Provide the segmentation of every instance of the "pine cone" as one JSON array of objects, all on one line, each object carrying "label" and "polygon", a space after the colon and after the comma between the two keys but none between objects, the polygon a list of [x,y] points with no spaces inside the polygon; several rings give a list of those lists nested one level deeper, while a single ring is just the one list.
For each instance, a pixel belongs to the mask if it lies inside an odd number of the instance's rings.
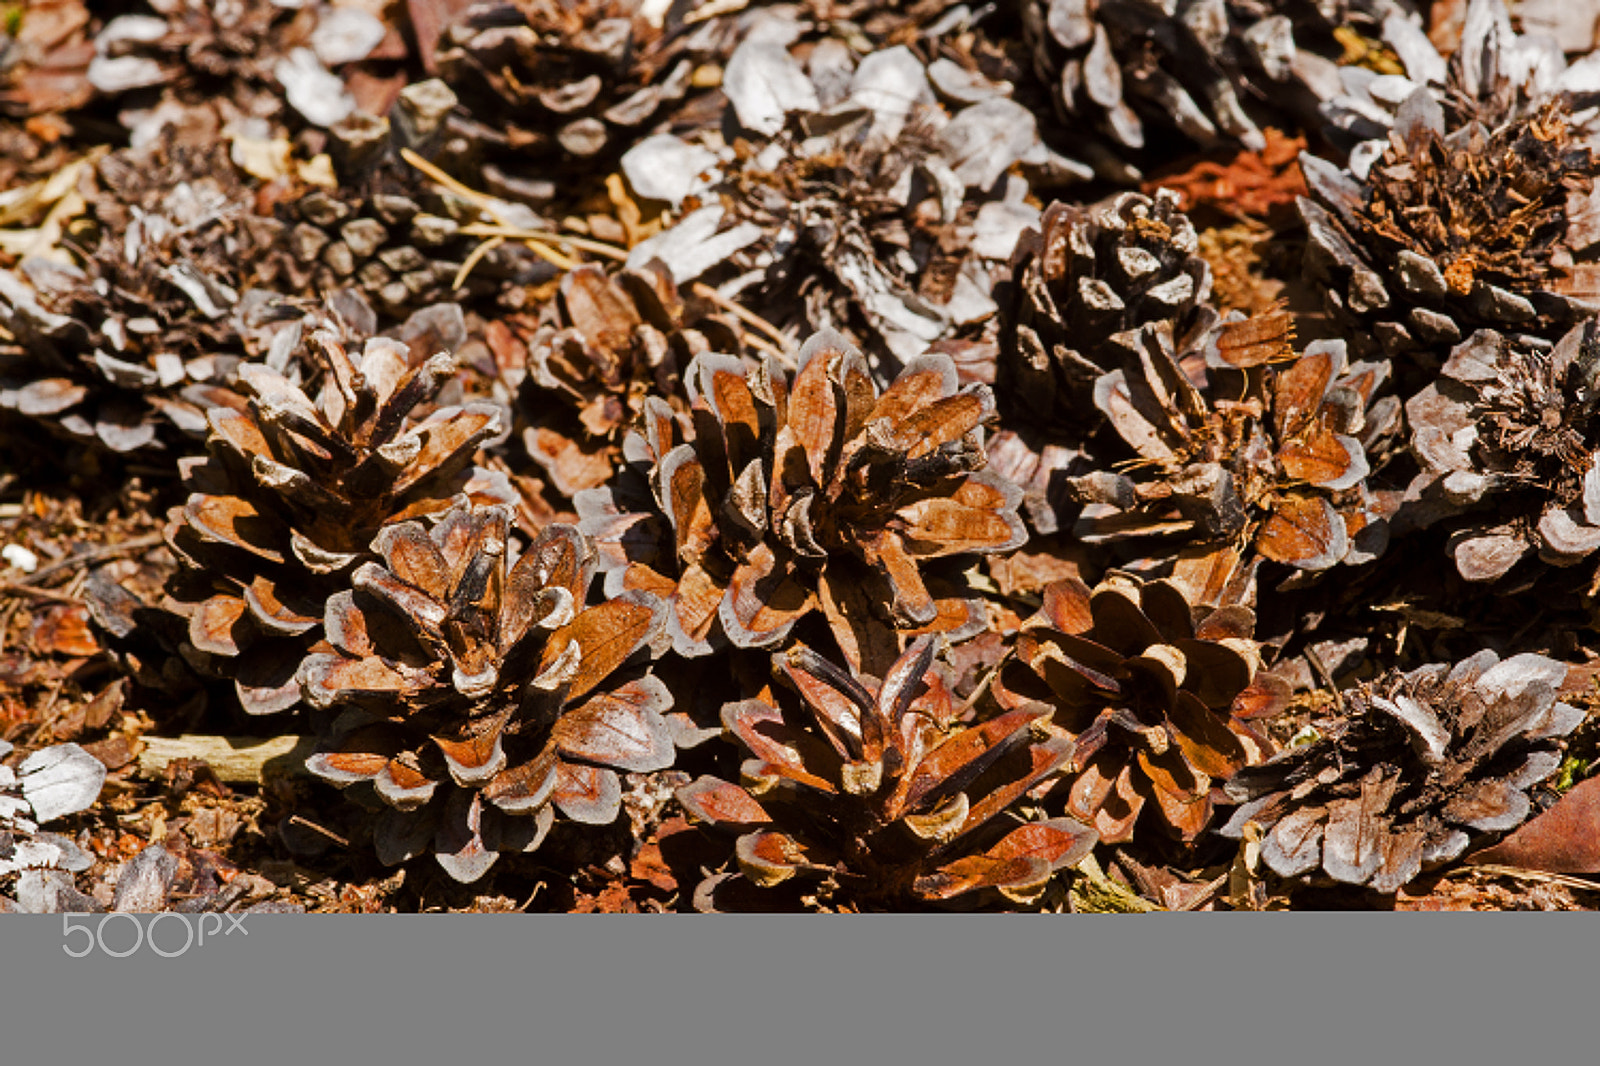
[{"label": "pine cone", "polygon": [[501,409],[489,404],[427,408],[456,371],[453,357],[442,353],[411,369],[403,345],[380,337],[369,341],[360,360],[352,359],[329,331],[317,331],[307,342],[324,371],[315,402],[295,382],[263,364],[246,363],[237,372],[245,393],[209,410],[208,457],[181,464],[189,501],[170,512],[165,539],[179,558],[180,570],[169,587],[169,608],[188,618],[190,641],[208,667],[232,678],[246,712],[257,715],[287,710],[300,701],[294,674],[317,635],[328,597],[348,587],[350,571],[371,556],[373,538],[386,524],[441,513],[463,491],[478,502],[514,502],[515,495],[503,476],[471,466],[478,448],[506,434]]},{"label": "pine cone", "polygon": [[1143,581],[1115,572],[1092,590],[1074,578],[1047,586],[1041,611],[1025,621],[1017,637],[1015,656],[996,676],[992,691],[1002,707],[1012,710],[1041,702],[1054,708],[1054,724],[1075,737],[1076,747],[1065,780],[1067,814],[1095,826],[1104,843],[1130,841],[1140,815],[1182,841],[1194,841],[1212,820],[1216,786],[1246,766],[1263,761],[1267,743],[1249,723],[1276,713],[1286,704],[1287,686],[1259,670],[1253,612],[1239,605],[1210,610],[1194,606],[1173,583]]},{"label": "pine cone", "polygon": [[[487,220],[477,206],[438,189],[406,163],[386,154],[373,161],[358,181],[334,191],[314,190],[289,204],[279,205],[271,222],[281,233],[277,253],[262,269],[265,283],[274,279],[300,293],[329,295],[348,287],[364,293],[385,317],[395,318],[442,299],[464,304],[489,303],[516,310],[524,309],[526,285],[546,280],[555,272],[526,248],[510,242],[478,252],[485,239],[461,234],[462,226]],[[523,217],[517,223],[535,229],[544,224],[525,206],[506,204]],[[385,137],[377,142],[385,153],[395,145]],[[473,269],[461,275],[470,257]]]},{"label": "pine cone", "polygon": [[[960,710],[935,665],[936,638],[923,635],[910,644],[879,684],[835,665],[802,644],[773,656],[773,671],[799,695],[775,707],[760,698],[725,705],[723,725],[753,756],[741,767],[741,786],[706,775],[677,793],[680,801],[693,818],[743,832],[735,847],[740,880],[763,890],[795,877],[823,880],[817,895],[864,906],[901,906],[910,901],[943,901],[981,889],[993,890],[1020,904],[1038,899],[1053,873],[1082,859],[1096,843],[1095,831],[1069,818],[1022,824],[993,820],[1071,757],[1072,742],[1048,723],[1049,708],[1034,703],[965,729],[955,723]],[[705,881],[695,895],[698,908],[710,909],[735,886],[722,876]]]},{"label": "pine cone", "polygon": [[329,70],[369,58],[385,38],[386,25],[371,13],[350,5],[297,5],[295,11],[268,0],[240,0],[228,3],[154,4],[165,18],[144,14],[123,15],[108,22],[95,38],[95,55],[86,72],[88,83],[106,97],[161,88],[159,103],[137,119],[136,135],[155,136],[169,117],[206,109],[227,122],[228,118],[284,114],[283,102],[309,125],[328,128],[356,111],[358,102],[341,77]]},{"label": "pine cone", "polygon": [[1311,744],[1289,748],[1263,766],[1241,771],[1226,788],[1241,805],[1221,833],[1237,839],[1250,821],[1265,830],[1260,856],[1279,877],[1309,879],[1323,877],[1393,893],[1426,869],[1451,861],[1475,843],[1484,843],[1522,823],[1533,810],[1527,790],[1553,773],[1561,763],[1560,740],[1583,720],[1584,713],[1556,699],[1568,667],[1542,656],[1524,653],[1502,661],[1487,649],[1453,666],[1435,663],[1405,673],[1393,672],[1344,695],[1345,710],[1319,726],[1322,736]]},{"label": "pine cone", "polygon": [[695,356],[707,350],[738,355],[742,348],[740,330],[707,312],[702,301],[686,300],[662,265],[654,261],[639,270],[624,270],[610,277],[597,265],[585,265],[566,275],[541,324],[527,332],[527,375],[523,380],[520,411],[530,424],[522,436],[528,453],[543,467],[557,491],[569,497],[608,482],[620,458],[623,433],[642,413],[646,395],[652,391],[674,403],[682,395],[681,374]]},{"label": "pine cone", "polygon": [[1585,562],[1600,546],[1600,419],[1596,413],[1600,339],[1595,320],[1570,331],[1552,351],[1527,348],[1489,330],[1480,331],[1453,351],[1439,378],[1406,403],[1413,449],[1423,469],[1407,490],[1402,520],[1421,527],[1466,512],[1493,509],[1487,517],[1470,515],[1448,544],[1460,575],[1470,581],[1494,581],[1534,554],[1544,563],[1565,567]]},{"label": "pine cone", "polygon": [[120,150],[99,160],[87,199],[99,240],[83,239],[89,250],[80,268],[38,258],[24,259],[17,273],[0,270],[0,322],[20,343],[24,356],[10,367],[0,402],[78,440],[96,441],[121,454],[183,441],[171,428],[203,433],[204,411],[246,348],[235,313],[242,292],[253,281],[249,265],[269,250],[275,236],[239,207],[250,194],[221,147],[155,144],[143,150]]},{"label": "pine cone", "polygon": [[1560,53],[1513,34],[1501,0],[1472,0],[1462,43],[1447,65],[1416,27],[1391,19],[1387,37],[1405,60],[1410,80],[1395,75],[1352,79],[1353,92],[1329,104],[1329,116],[1356,136],[1374,138],[1356,146],[1345,169],[1307,154],[1301,158],[1310,196],[1299,203],[1308,229],[1307,276],[1324,287],[1324,303],[1364,354],[1376,349],[1436,367],[1442,352],[1478,328],[1510,329],[1551,343],[1593,308],[1595,267],[1587,265],[1600,241],[1600,206],[1595,202],[1594,94],[1568,91]]},{"label": "pine cone", "polygon": [[259,1],[218,5],[162,5],[164,18],[148,14],[126,15],[110,20],[95,37],[95,56],[86,72],[89,83],[100,93],[114,97],[127,92],[162,87],[189,91],[218,89],[217,81],[252,84],[258,90],[272,85],[271,64],[281,52],[277,46],[292,15],[274,4]]},{"label": "pine cone", "polygon": [[1203,372],[1198,353],[1179,361],[1164,330],[1153,328],[1141,335],[1138,367],[1105,374],[1096,385],[1096,405],[1138,458],[1126,474],[1107,472],[1076,479],[1077,492],[1091,502],[1077,522],[1076,536],[1090,542],[1180,534],[1189,541],[1175,560],[1174,576],[1199,602],[1216,603],[1223,589],[1249,580],[1261,558],[1309,572],[1373,561],[1388,544],[1388,518],[1399,504],[1398,494],[1374,492],[1365,482],[1399,428],[1399,399],[1378,394],[1389,374],[1387,362],[1347,364],[1343,341],[1317,341],[1296,356],[1287,314],[1278,313],[1227,324],[1210,340]]},{"label": "pine cone", "polygon": [[719,632],[738,647],[766,647],[783,640],[795,623],[821,605],[853,663],[901,635],[926,630],[968,635],[984,623],[977,604],[963,596],[955,573],[936,581],[932,560],[948,556],[1011,550],[1024,542],[1017,487],[983,470],[982,427],[993,419],[993,397],[981,383],[959,388],[949,357],[929,355],[915,361],[881,394],[859,353],[836,334],[824,331],[811,338],[798,354],[799,370],[792,378],[772,360],[756,367],[712,352],[697,356],[684,377],[693,408],[694,433],[685,439],[668,405],[657,397],[647,401],[644,434],[632,436],[624,451],[648,464],[649,490],[625,484],[578,493],[574,500],[584,529],[599,541],[609,595],[626,588],[649,588],[673,602],[669,627],[680,655],[709,654]]},{"label": "pine cone", "polygon": [[533,163],[591,171],[664,117],[663,111],[681,106],[692,90],[696,65],[716,58],[726,46],[729,28],[716,19],[687,33],[682,26],[654,25],[641,10],[641,0],[542,0],[532,3],[477,3],[456,19],[442,34],[436,59],[441,76],[461,98],[467,115],[451,121],[452,129],[472,140],[492,170],[491,183],[500,176],[499,166],[515,165],[512,174]]},{"label": "pine cone", "polygon": [[843,42],[830,38],[789,48],[753,32],[729,60],[723,84],[743,134],[729,146],[707,131],[690,142],[666,134],[647,138],[622,157],[623,172],[639,197],[665,201],[685,213],[671,228],[632,249],[630,267],[658,255],[681,284],[702,277],[784,329],[855,331],[868,355],[894,368],[938,342],[974,336],[997,309],[990,294],[1019,233],[1038,216],[1025,201],[1027,183],[1007,170],[1020,160],[1045,158],[1032,114],[1008,96],[1009,86],[969,79],[950,96],[948,78],[903,46],[874,51],[858,63]]},{"label": "pine cone", "polygon": [[1002,408],[1002,427],[989,442],[989,457],[996,470],[1025,488],[1024,510],[1035,531],[1054,534],[1076,508],[1069,481],[1093,471],[1092,450],[1085,447],[1104,423],[1091,415],[1095,381],[1110,370],[1137,362],[1137,335],[1146,324],[1163,323],[1176,332],[1186,350],[1218,317],[1208,302],[1212,278],[1207,263],[1197,255],[1198,237],[1190,220],[1177,209],[1177,195],[1162,188],[1149,197],[1133,193],[1119,194],[1087,207],[1051,203],[1036,229],[1027,230],[1017,243],[1010,265],[1012,278],[996,292],[1003,305],[997,357],[991,371]]},{"label": "pine cone", "polygon": [[1011,302],[996,370],[996,388],[1002,401],[1016,410],[1015,422],[1031,422],[1058,435],[1086,439],[1093,427],[1062,423],[1090,406],[1099,377],[1137,361],[1137,338],[1145,325],[1168,322],[1182,350],[1214,323],[1217,315],[1207,302],[1211,288],[1211,271],[1199,254],[1196,228],[1178,208],[1178,194],[1161,188],[1152,197],[1124,192],[1086,207],[1053,202],[1045,211],[1038,229],[1028,231],[1018,243],[1012,262]]},{"label": "pine cone", "polygon": [[386,808],[374,826],[374,842],[381,861],[394,864],[430,849],[452,878],[474,882],[505,852],[533,851],[551,827],[556,807],[574,821],[607,825],[621,810],[619,770],[645,773],[670,767],[675,759],[674,730],[663,715],[673,703],[666,686],[650,675],[622,682],[616,671],[659,633],[666,608],[650,593],[630,592],[597,606],[584,607],[593,570],[592,548],[574,527],[549,525],[514,563],[508,541],[509,509],[469,506],[463,500],[428,531],[420,521],[386,526],[374,544],[384,563],[366,562],[352,574],[353,590],[333,595],[326,606],[327,649],[308,656],[299,677],[313,706],[346,708],[323,733],[320,752],[308,759],[308,769],[340,786],[369,781]]},{"label": "pine cone", "polygon": [[[1319,87],[1339,83],[1332,61],[1342,50],[1333,30],[1337,27],[1369,26],[1404,7],[1393,0],[1341,0],[1335,3],[1283,0],[1029,0],[1023,6],[1024,27],[1039,77],[1055,87],[1055,104],[1067,116],[1083,116],[1094,130],[1126,150],[1141,150],[1164,142],[1146,132],[1147,121],[1158,129],[1175,129],[1203,149],[1230,141],[1259,152],[1266,143],[1254,116],[1273,115],[1280,126],[1287,117],[1314,111]],[[1108,161],[1113,177],[1120,177],[1121,161]]]}]

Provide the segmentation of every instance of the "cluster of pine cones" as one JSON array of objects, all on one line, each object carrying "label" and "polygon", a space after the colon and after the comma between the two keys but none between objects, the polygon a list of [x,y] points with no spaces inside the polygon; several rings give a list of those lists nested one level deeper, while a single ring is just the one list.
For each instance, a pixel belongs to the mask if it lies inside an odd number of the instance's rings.
[{"label": "cluster of pine cones", "polygon": [[[383,864],[429,856],[462,883],[538,848],[556,824],[613,826],[635,792],[665,782],[682,812],[725,841],[725,860],[684,901],[702,909],[1042,905],[1089,856],[1143,886],[1222,862],[1251,840],[1276,884],[1350,884],[1388,893],[1511,832],[1556,799],[1550,785],[1585,717],[1584,638],[1600,583],[1600,59],[1571,57],[1493,0],[1471,0],[1450,24],[1409,0],[1023,0],[997,5],[560,0],[414,5],[408,35],[351,6],[164,3],[96,25],[87,99],[34,102],[20,88],[32,54],[9,58],[6,138],[53,106],[119,114],[126,142],[81,156],[53,239],[0,251],[0,407],[48,430],[176,484],[164,538],[176,564],[158,603],[91,582],[91,607],[142,684],[207,689],[218,733],[234,713],[317,738],[308,771],[345,791]],[[1283,129],[1312,146],[1279,162],[1305,179],[1274,226],[1297,237],[1278,303],[1249,314],[1218,299],[1200,211],[1229,211],[1227,188],[1205,202],[1160,178],[1193,157],[1259,160]],[[17,188],[57,165],[44,155],[13,168]]]}]

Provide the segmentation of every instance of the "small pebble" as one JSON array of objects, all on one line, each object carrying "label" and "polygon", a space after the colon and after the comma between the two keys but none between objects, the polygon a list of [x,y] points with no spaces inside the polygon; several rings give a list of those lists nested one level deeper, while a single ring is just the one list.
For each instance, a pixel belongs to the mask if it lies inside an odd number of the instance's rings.
[{"label": "small pebble", "polygon": [[38,556],[27,548],[17,544],[10,544],[0,551],[0,555],[6,563],[24,573],[31,574],[37,569],[39,562]]}]

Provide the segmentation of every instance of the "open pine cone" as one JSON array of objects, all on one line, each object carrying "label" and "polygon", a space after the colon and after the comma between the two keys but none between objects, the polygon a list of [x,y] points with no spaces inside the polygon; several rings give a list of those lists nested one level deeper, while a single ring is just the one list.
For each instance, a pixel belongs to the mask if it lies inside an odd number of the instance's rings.
[{"label": "open pine cone", "polygon": [[352,576],[353,589],[329,598],[326,617],[327,649],[308,656],[300,675],[311,704],[344,709],[323,734],[320,752],[307,760],[311,771],[341,787],[368,781],[386,806],[373,831],[379,858],[390,865],[430,849],[450,876],[467,883],[481,878],[502,852],[533,851],[553,823],[555,808],[577,822],[608,825],[620,812],[622,786],[617,771],[652,772],[673,765],[676,733],[663,714],[673,706],[667,687],[651,675],[622,681],[617,670],[654,639],[665,617],[664,605],[649,593],[631,592],[596,606],[584,606],[594,569],[591,547],[573,526],[551,525],[513,562],[505,506],[472,507],[463,499],[429,531],[420,521],[400,522],[383,529],[375,546],[384,562],[366,562]]},{"label": "open pine cone", "polygon": [[1177,131],[1202,148],[1232,141],[1257,152],[1266,146],[1256,116],[1314,113],[1319,89],[1339,84],[1332,60],[1342,52],[1334,28],[1370,27],[1385,15],[1411,5],[1384,0],[1172,0],[1028,0],[1023,6],[1024,28],[1039,76],[1054,87],[1055,106],[1069,118],[1082,116],[1095,131],[1126,150],[1155,148],[1163,138],[1147,133],[1147,124]]},{"label": "open pine cone", "polygon": [[1032,113],[1009,97],[1009,87],[970,76],[953,88],[905,46],[882,49],[859,60],[834,37],[792,46],[753,31],[732,55],[722,84],[741,129],[731,145],[709,130],[689,141],[665,134],[644,139],[623,157],[623,169],[635,193],[684,212],[671,228],[633,248],[629,266],[660,256],[680,283],[703,278],[786,330],[852,329],[870,357],[894,368],[937,342],[971,338],[997,310],[991,292],[1020,231],[1038,218],[1026,200],[1027,182],[1006,172],[1016,161],[1044,157]]},{"label": "open pine cone", "polygon": [[1095,384],[1108,371],[1136,364],[1139,332],[1147,325],[1162,324],[1186,351],[1216,322],[1217,314],[1207,301],[1211,287],[1210,267],[1198,254],[1198,236],[1192,222],[1178,210],[1178,195],[1161,188],[1152,196],[1123,192],[1086,207],[1055,202],[1046,208],[1037,228],[1026,230],[1015,246],[1010,265],[1012,279],[998,289],[1003,308],[993,374],[1004,425],[989,442],[990,457],[997,470],[1024,486],[1026,516],[1039,533],[1054,533],[1073,502],[1065,479],[1086,473],[1093,466],[1083,447],[1104,423],[1091,415]]},{"label": "open pine cone", "polygon": [[[1369,562],[1383,552],[1388,540],[1388,517],[1399,504],[1398,493],[1377,493],[1365,484],[1374,464],[1399,428],[1399,399],[1378,394],[1390,372],[1386,362],[1347,363],[1343,341],[1317,341],[1296,356],[1287,315],[1279,313],[1231,323],[1215,332],[1203,372],[1196,352],[1180,362],[1164,330],[1152,328],[1140,336],[1140,361],[1134,368],[1107,373],[1096,385],[1096,404],[1140,460],[1125,473],[1104,473],[1077,479],[1082,495],[1092,501],[1078,521],[1077,536],[1094,541],[1181,534],[1188,542],[1175,560],[1174,575],[1202,603],[1241,599],[1236,595],[1218,598],[1222,591],[1249,582],[1260,559],[1312,572]],[[1195,385],[1195,374],[1204,372],[1203,387]]]},{"label": "open pine cone", "polygon": [[94,441],[122,454],[173,442],[172,427],[203,433],[204,410],[236,362],[246,354],[235,313],[243,290],[256,281],[254,264],[272,249],[276,235],[269,224],[241,209],[252,193],[229,161],[226,150],[213,144],[155,143],[140,149],[124,149],[101,157],[84,185],[93,226],[79,237],[85,247],[80,267],[41,258],[25,258],[16,272],[0,270],[0,324],[20,343],[23,357],[4,366],[0,403],[79,440]]},{"label": "open pine cone", "polygon": [[584,529],[599,541],[609,595],[631,587],[657,591],[673,603],[669,626],[680,655],[708,655],[719,633],[738,647],[768,647],[782,640],[797,621],[821,606],[850,658],[858,665],[900,635],[932,630],[969,635],[984,619],[951,572],[936,579],[934,559],[980,552],[1003,552],[1022,545],[1027,535],[1016,512],[1021,491],[984,468],[983,428],[994,417],[992,396],[981,383],[958,388],[954,364],[943,355],[915,359],[885,391],[877,388],[860,353],[836,334],[824,330],[802,347],[793,378],[772,360],[756,366],[714,352],[697,356],[684,377],[692,403],[694,432],[686,438],[665,400],[649,399],[642,434],[629,438],[628,453],[648,468],[648,494],[619,478],[616,485],[579,493],[574,500]]},{"label": "open pine cone", "polygon": [[528,453],[544,468],[556,490],[567,496],[606,484],[620,460],[623,432],[640,417],[646,396],[653,393],[674,402],[682,395],[681,374],[695,356],[706,351],[739,354],[741,331],[680,292],[663,265],[654,261],[639,270],[624,270],[610,276],[598,265],[584,265],[566,274],[543,322],[527,331],[527,374],[522,385],[521,410],[529,424],[522,434]]},{"label": "open pine cone", "polygon": [[1589,560],[1600,544],[1600,325],[1593,320],[1572,330],[1550,351],[1526,347],[1485,329],[1454,349],[1439,378],[1406,403],[1413,448],[1423,469],[1408,489],[1402,514],[1405,524],[1423,526],[1462,514],[1466,523],[1454,531],[1448,547],[1462,576],[1470,581],[1491,581],[1506,575],[1518,562],[1533,556],[1555,566],[1573,566]]},{"label": "open pine cone", "polygon": [[1474,843],[1484,843],[1519,826],[1533,811],[1527,789],[1551,775],[1561,763],[1560,739],[1577,727],[1585,713],[1556,699],[1568,667],[1543,656],[1525,653],[1503,660],[1487,649],[1454,665],[1430,664],[1405,673],[1393,672],[1344,695],[1345,710],[1319,726],[1322,736],[1310,744],[1288,748],[1264,765],[1239,772],[1226,789],[1241,805],[1221,832],[1237,839],[1250,821],[1264,829],[1260,855],[1274,872],[1285,878],[1329,878],[1386,892],[1396,891],[1424,870],[1455,859]]},{"label": "open pine cone", "polygon": [[1281,711],[1288,689],[1269,675],[1260,675],[1253,612],[1239,605],[1210,610],[1193,606],[1176,586],[1165,581],[1146,582],[1115,572],[1092,590],[1076,578],[1048,585],[1040,611],[1025,621],[1017,637],[1015,655],[997,674],[992,690],[1001,706],[1011,711],[1043,703],[1055,709],[1053,723],[1075,737],[1076,747],[1065,777],[1067,814],[1095,826],[1104,843],[1131,841],[1141,815],[1173,837],[1193,842],[1211,822],[1220,784],[1246,766],[1263,761],[1268,743],[1249,723]]},{"label": "open pine cone", "polygon": [[799,696],[775,707],[758,698],[725,705],[723,725],[752,756],[741,766],[741,786],[706,775],[678,792],[679,801],[694,818],[743,833],[735,846],[739,875],[713,877],[696,892],[696,905],[713,910],[729,879],[765,889],[797,877],[819,880],[818,897],[870,907],[949,899],[988,888],[1017,903],[1038,899],[1053,872],[1081,860],[1096,843],[1095,831],[1069,817],[1023,824],[994,820],[1071,757],[1072,742],[1048,723],[1049,707],[1031,703],[965,729],[956,724],[959,709],[935,666],[936,638],[924,635],[912,642],[879,684],[835,665],[802,644],[773,656],[773,670]]},{"label": "open pine cone", "polygon": [[472,465],[479,447],[506,435],[500,408],[490,404],[432,407],[432,401],[456,372],[454,357],[441,353],[412,368],[405,345],[383,338],[370,339],[359,359],[349,356],[330,331],[316,331],[306,343],[324,371],[314,400],[293,380],[262,364],[244,363],[237,374],[246,396],[231,395],[209,411],[208,457],[184,460],[180,466],[190,497],[170,513],[165,536],[181,567],[169,585],[168,608],[188,618],[190,642],[207,668],[233,678],[245,711],[254,715],[288,710],[300,701],[294,674],[319,632],[328,597],[348,586],[350,572],[371,554],[373,539],[386,524],[443,512],[462,491],[482,503],[511,502],[517,498],[505,478]]},{"label": "open pine cone", "polygon": [[[491,185],[517,174],[533,161],[544,174],[553,166],[574,170],[591,169],[658,124],[696,88],[693,77],[697,64],[721,57],[731,29],[715,18],[692,29],[651,16],[642,0],[537,0],[533,2],[475,4],[461,12],[441,35],[436,60],[440,75],[461,98],[465,112],[448,120],[447,129],[473,143],[485,162]],[[551,183],[546,199],[562,191]]]},{"label": "open pine cone", "polygon": [[1553,40],[1515,36],[1501,0],[1472,0],[1461,44],[1447,65],[1416,26],[1390,19],[1386,35],[1404,61],[1408,75],[1354,77],[1351,91],[1327,106],[1334,123],[1367,140],[1353,148],[1346,169],[1307,154],[1301,160],[1310,195],[1299,203],[1308,230],[1307,275],[1323,287],[1325,303],[1360,352],[1413,353],[1427,365],[1478,328],[1510,330],[1551,343],[1594,306],[1600,290],[1592,260],[1600,239],[1600,204],[1596,200],[1596,83],[1586,67],[1567,67]]},{"label": "open pine cone", "polygon": [[1143,326],[1168,322],[1181,348],[1216,322],[1216,313],[1208,304],[1212,272],[1198,253],[1198,235],[1192,222],[1179,210],[1177,193],[1161,188],[1151,197],[1128,191],[1086,207],[1054,202],[1045,210],[1038,229],[1027,231],[1019,242],[1012,261],[1014,302],[1002,331],[1003,342],[996,370],[996,392],[1021,418],[1064,436],[1086,437],[1092,427],[1063,425],[1092,401],[1095,383],[1104,373],[1130,365],[1137,359],[1137,339]]}]

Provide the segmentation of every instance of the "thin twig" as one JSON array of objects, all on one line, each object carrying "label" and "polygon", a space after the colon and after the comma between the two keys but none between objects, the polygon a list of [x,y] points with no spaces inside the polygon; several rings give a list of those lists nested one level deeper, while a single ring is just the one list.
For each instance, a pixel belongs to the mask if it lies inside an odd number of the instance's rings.
[{"label": "thin twig", "polygon": [[618,261],[625,261],[629,254],[627,250],[608,243],[555,230],[530,229],[503,224],[471,223],[460,227],[459,233],[467,236],[498,237],[505,239],[568,245],[577,249],[587,251]]},{"label": "thin twig", "polygon": [[400,154],[402,159],[434,181],[460,196],[470,200],[498,218],[502,217],[497,208],[504,202],[487,194],[471,189],[409,148],[400,148]]},{"label": "thin twig", "polygon": [[480,242],[466,258],[453,279],[452,291],[459,290],[472,270],[482,259],[487,253],[504,244],[504,237],[493,237]]},{"label": "thin twig", "polygon": [[21,586],[31,586],[56,573],[75,568],[84,564],[135,553],[161,545],[163,541],[162,535],[156,534],[121,542],[114,545],[106,545],[88,550],[43,567],[14,584]]},{"label": "thin twig", "polygon": [[351,847],[348,839],[319,824],[309,820],[297,814],[292,814],[289,818],[290,822],[306,827],[324,836],[345,848]]},{"label": "thin twig", "polygon": [[580,262],[562,255],[543,243],[533,239],[524,239],[522,243],[531,251],[559,269],[570,271],[579,266]]},{"label": "thin twig", "polygon": [[1590,892],[1600,892],[1600,882],[1592,881],[1566,875],[1519,867],[1496,864],[1474,864],[1462,868],[1463,872],[1479,871],[1490,874],[1510,877],[1523,880],[1560,884],[1567,887]]},{"label": "thin twig", "polygon": [[19,584],[0,584],[0,597],[9,596],[28,598],[69,605],[79,605],[84,602],[81,598],[46,589],[38,589]]},{"label": "thin twig", "polygon": [[741,321],[764,333],[781,346],[787,346],[789,342],[787,337],[771,323],[731,300],[709,285],[702,282],[694,282],[692,288],[693,293],[712,302],[732,314]]}]

